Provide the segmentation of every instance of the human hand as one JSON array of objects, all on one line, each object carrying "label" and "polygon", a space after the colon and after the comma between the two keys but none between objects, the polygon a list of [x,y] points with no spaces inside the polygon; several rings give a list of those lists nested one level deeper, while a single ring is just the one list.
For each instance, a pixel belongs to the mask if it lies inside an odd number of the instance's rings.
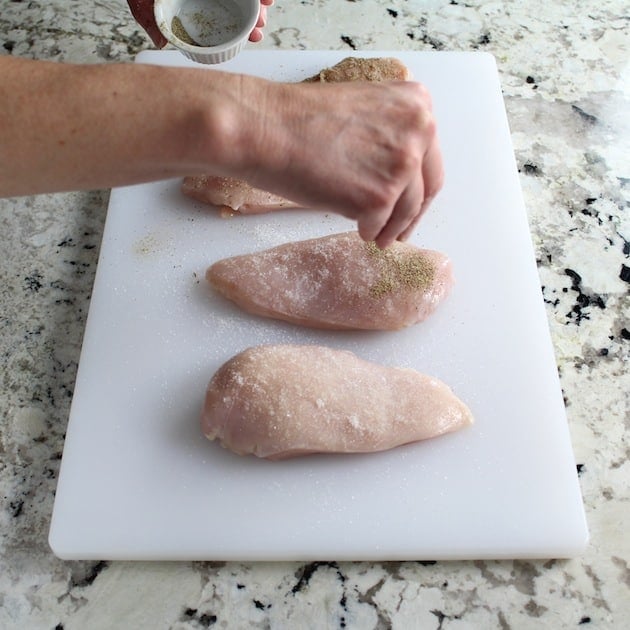
[{"label": "human hand", "polygon": [[360,235],[366,240],[375,240],[380,247],[386,247],[395,240],[404,240],[409,236],[443,183],[443,166],[429,92],[420,83],[411,82],[367,83],[358,82],[339,84],[268,84],[258,91],[255,116],[248,115],[257,125],[255,133],[247,139],[248,146],[242,149],[250,156],[236,155],[240,167],[250,159],[246,170],[237,174],[253,184],[309,207],[337,212],[357,221]]},{"label": "human hand", "polygon": [[[133,16],[138,23],[147,33],[157,48],[163,48],[168,42],[159,29],[155,21],[154,14],[154,0],[127,0],[130,9]],[[260,42],[263,38],[262,30],[266,24],[267,8],[273,4],[274,0],[260,0],[261,6],[258,22],[248,39],[253,42]]]}]

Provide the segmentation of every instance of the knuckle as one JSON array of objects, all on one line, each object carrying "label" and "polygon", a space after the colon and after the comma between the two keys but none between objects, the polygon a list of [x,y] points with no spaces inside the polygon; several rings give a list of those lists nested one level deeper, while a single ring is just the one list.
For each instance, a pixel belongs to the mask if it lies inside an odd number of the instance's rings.
[{"label": "knuckle", "polygon": [[395,188],[397,188],[392,181],[385,184],[374,191],[373,191],[370,205],[372,214],[376,217],[381,216],[385,214],[389,214],[389,210],[393,205],[393,201],[395,198]]},{"label": "knuckle", "polygon": [[380,229],[388,217],[390,213],[396,198],[395,194],[396,186],[392,180],[381,179],[380,181],[373,180],[371,185],[364,187],[361,192],[355,199],[354,206],[356,210],[355,216],[360,217],[360,222],[365,225],[378,224]]},{"label": "knuckle", "polygon": [[433,106],[432,97],[430,91],[423,83],[417,82],[408,82],[410,92],[413,94],[413,101],[417,107],[431,111]]},{"label": "knuckle", "polygon": [[436,137],[437,133],[437,124],[435,118],[431,112],[425,109],[419,113],[419,122],[418,127],[425,138],[431,141]]},{"label": "knuckle", "polygon": [[405,187],[414,179],[419,176],[422,171],[422,166],[423,158],[421,148],[418,144],[414,144],[404,151],[400,157],[399,162],[398,181]]}]

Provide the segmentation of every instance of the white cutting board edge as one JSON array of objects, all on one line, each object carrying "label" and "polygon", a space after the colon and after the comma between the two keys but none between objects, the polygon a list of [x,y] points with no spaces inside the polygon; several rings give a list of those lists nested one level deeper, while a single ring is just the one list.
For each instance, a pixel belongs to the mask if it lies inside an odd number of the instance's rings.
[{"label": "white cutting board edge", "polygon": [[[432,91],[447,174],[446,184],[412,241],[447,252],[453,259],[457,282],[452,294],[429,321],[399,333],[335,333],[305,330],[244,315],[209,291],[201,278],[206,265],[224,256],[259,249],[290,239],[305,238],[353,228],[352,223],[337,216],[300,212],[225,220],[180,195],[177,180],[113,190],[111,198],[72,405],[49,538],[54,554],[66,559],[371,560],[574,557],[585,549],[588,534],[554,357],[494,59],[485,53],[369,52],[356,55],[399,57]],[[434,440],[367,456],[317,456],[277,463],[235,456],[206,441],[198,430],[198,416],[206,381],[222,362],[249,344],[277,342],[329,343],[386,364],[410,365],[445,380],[472,409],[477,421],[472,428]],[[286,80],[299,80],[344,57],[341,51],[246,51],[221,68]],[[174,51],[141,53],[138,62],[194,66]]]}]

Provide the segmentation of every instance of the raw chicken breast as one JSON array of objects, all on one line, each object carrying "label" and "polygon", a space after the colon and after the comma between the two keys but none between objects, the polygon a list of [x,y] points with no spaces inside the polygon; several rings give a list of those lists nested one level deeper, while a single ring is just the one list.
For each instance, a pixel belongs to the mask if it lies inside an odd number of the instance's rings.
[{"label": "raw chicken breast", "polygon": [[191,176],[184,178],[181,188],[183,194],[204,203],[214,205],[218,207],[222,216],[229,216],[233,214],[255,214],[264,213],[285,208],[298,207],[296,204],[284,198],[254,187],[242,180],[208,175],[202,176]]},{"label": "raw chicken breast", "polygon": [[[282,209],[299,207],[298,205],[279,196],[251,186],[247,182],[232,178],[204,175],[184,177],[181,189],[183,194],[204,203],[219,207],[221,214],[225,217],[235,213],[246,214],[257,214]],[[316,75],[305,80],[305,82],[341,82],[362,80],[367,81],[407,80],[411,77],[405,65],[396,58],[358,58],[348,57],[332,67],[324,69]]]},{"label": "raw chicken breast", "polygon": [[361,359],[352,353],[320,346],[272,345],[250,348],[232,358],[215,373],[207,388],[201,421],[202,431],[211,440],[218,439],[222,446],[240,455],[250,454],[269,459],[281,459],[314,453],[364,453],[386,450],[408,443],[435,437],[470,425],[474,421],[471,412],[443,382],[408,368],[385,367]]},{"label": "raw chicken breast", "polygon": [[338,329],[395,330],[420,322],[428,317],[448,293],[453,283],[450,260],[443,253],[421,249],[409,243],[397,242],[383,251],[373,243],[365,243],[355,231],[318,238],[289,243],[264,251],[220,260],[208,268],[206,278],[214,288],[248,312],[314,328]]}]

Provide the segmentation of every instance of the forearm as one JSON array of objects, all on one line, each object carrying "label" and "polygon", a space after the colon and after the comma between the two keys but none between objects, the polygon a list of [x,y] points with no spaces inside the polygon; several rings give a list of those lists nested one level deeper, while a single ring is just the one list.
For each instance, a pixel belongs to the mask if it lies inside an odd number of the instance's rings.
[{"label": "forearm", "polygon": [[243,89],[255,90],[257,80],[213,71],[158,67],[138,64],[113,64],[98,66],[81,66],[5,58],[0,60],[0,197],[77,189],[105,188],[203,172],[231,174],[232,165],[243,161],[238,150],[248,142],[245,121],[251,118],[240,104],[251,99],[243,98]]},{"label": "forearm", "polygon": [[240,178],[257,187],[312,208],[356,218],[361,236],[383,247],[408,234],[442,185],[442,165],[428,93],[421,85],[406,81],[387,83],[356,82],[340,84],[283,84],[248,76],[203,69],[161,67],[138,64],[91,66],[76,66],[0,57],[0,197],[77,189],[106,188],[186,175],[207,174]]}]

